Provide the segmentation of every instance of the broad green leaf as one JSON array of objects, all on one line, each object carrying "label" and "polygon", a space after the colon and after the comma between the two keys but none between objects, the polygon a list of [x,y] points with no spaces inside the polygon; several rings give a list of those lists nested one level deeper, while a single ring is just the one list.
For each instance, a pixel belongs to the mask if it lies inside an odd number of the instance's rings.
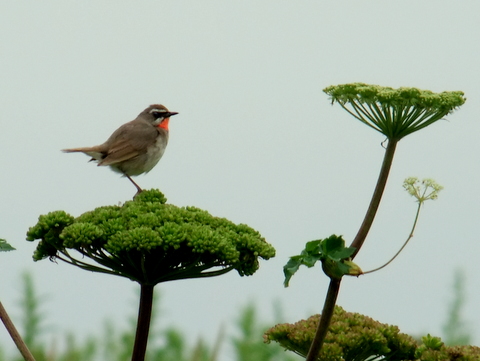
[{"label": "broad green leaf", "polygon": [[315,240],[313,241],[307,242],[305,247],[305,251],[310,254],[313,253],[320,253],[321,251],[320,245],[321,241],[322,240]]},{"label": "broad green leaf", "polygon": [[16,249],[10,245],[5,239],[0,239],[0,252],[5,251],[11,251]]},{"label": "broad green leaf", "polygon": [[339,236],[333,235],[323,240],[322,245],[322,249],[324,254],[330,254],[331,252],[339,250],[345,247],[345,242],[341,236]]},{"label": "broad green leaf", "polygon": [[303,262],[302,263],[306,266],[310,268],[314,266],[317,261],[323,258],[324,257],[320,254],[316,254],[318,255],[309,255],[303,258]]},{"label": "broad green leaf", "polygon": [[329,257],[336,260],[340,260],[348,258],[355,252],[355,248],[353,247],[347,247],[337,250],[334,251],[329,254]]}]

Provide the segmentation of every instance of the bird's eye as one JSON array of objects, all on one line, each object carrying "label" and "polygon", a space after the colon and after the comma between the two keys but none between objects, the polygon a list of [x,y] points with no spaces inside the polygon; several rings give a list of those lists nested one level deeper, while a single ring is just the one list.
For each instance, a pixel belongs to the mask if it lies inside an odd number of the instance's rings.
[{"label": "bird's eye", "polygon": [[151,113],[155,119],[162,118],[165,116],[165,112],[159,112],[155,111]]}]

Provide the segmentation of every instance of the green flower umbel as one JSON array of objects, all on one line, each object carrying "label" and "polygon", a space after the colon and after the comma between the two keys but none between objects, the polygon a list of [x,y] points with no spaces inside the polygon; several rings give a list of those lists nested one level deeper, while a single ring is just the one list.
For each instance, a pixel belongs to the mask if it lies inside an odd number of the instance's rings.
[{"label": "green flower umbel", "polygon": [[[416,344],[415,340],[408,335],[400,333],[398,327],[381,323],[360,314],[347,312],[342,307],[336,306],[326,338],[324,347],[315,359],[325,361],[396,360],[413,360]],[[285,348],[306,358],[317,327],[320,315],[314,315],[307,319],[299,321],[294,324],[278,324],[264,333],[264,341],[268,343],[275,341]]]},{"label": "green flower umbel", "polygon": [[463,104],[466,100],[463,92],[459,91],[436,93],[430,91],[404,87],[396,89],[374,85],[359,83],[347,84],[327,87],[323,91],[331,97],[332,103],[337,102],[354,117],[383,134],[389,139],[398,140],[439,120]]},{"label": "green flower umbel", "polygon": [[224,218],[214,217],[205,211],[194,207],[177,207],[167,203],[164,195],[157,190],[143,191],[132,201],[128,201],[122,206],[109,206],[101,207],[75,218],[61,210],[40,216],[37,224],[27,232],[27,241],[40,240],[33,257],[37,261],[45,258],[58,259],[87,270],[123,276],[140,283],[154,285],[161,282],[187,278],[207,277],[223,274],[235,268],[240,275],[251,275],[259,268],[258,257],[269,259],[275,255],[275,249],[265,241],[258,232],[243,224],[237,225]]},{"label": "green flower umbel", "polygon": [[[378,322],[366,316],[356,313],[348,312],[336,305],[323,348],[315,359],[319,361],[350,361],[381,360],[385,361],[404,360],[429,361],[451,360],[474,361],[480,360],[480,348],[473,346],[459,346],[447,347],[439,338],[428,335],[422,338],[423,343],[419,344],[414,338],[399,331],[398,327]],[[278,324],[264,333],[264,341],[268,343],[275,341],[285,348],[302,356],[306,357],[318,323],[319,315],[314,315],[307,319],[291,324]]]}]

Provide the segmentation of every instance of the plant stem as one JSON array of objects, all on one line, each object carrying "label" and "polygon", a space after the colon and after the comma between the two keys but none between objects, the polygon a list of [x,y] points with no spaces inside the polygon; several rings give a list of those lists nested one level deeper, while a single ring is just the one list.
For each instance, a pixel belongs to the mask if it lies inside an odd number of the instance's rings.
[{"label": "plant stem", "polygon": [[[352,256],[352,260],[359,251],[365,240],[372,225],[382,197],[387,181],[390,169],[392,164],[395,151],[398,139],[389,139],[375,189],[369,206],[362,224],[350,247],[355,247],[355,252]],[[334,310],[340,287],[341,279],[331,279],[329,287],[325,301],[324,306],[315,336],[307,356],[306,361],[316,361],[323,344]]]},{"label": "plant stem", "polygon": [[152,312],[153,294],[154,286],[152,285],[141,284],[141,290],[139,306],[139,311],[138,316],[136,333],[135,340],[132,357],[131,361],[144,361],[145,357],[148,337]]},{"label": "plant stem", "polygon": [[351,258],[353,259],[357,254],[362,246],[372,225],[381,200],[387,181],[390,169],[392,164],[395,151],[398,140],[394,139],[389,139],[386,149],[382,165],[377,182],[371,201],[363,221],[356,236],[350,246],[355,248],[355,251]]},{"label": "plant stem", "polygon": [[1,302],[0,303],[0,318],[4,324],[6,328],[23,357],[27,361],[35,361],[35,359],[24,342],[11,320]]},{"label": "plant stem", "polygon": [[324,340],[328,330],[328,327],[332,318],[335,306],[340,287],[341,279],[331,279],[321,316],[314,339],[310,347],[309,352],[306,358],[306,361],[316,361],[318,357],[319,352],[323,345]]},{"label": "plant stem", "polygon": [[419,203],[414,221],[412,228],[409,235],[407,239],[402,246],[392,258],[387,262],[381,266],[369,271],[363,272],[363,274],[365,274],[372,273],[384,268],[385,267],[391,263],[402,251],[406,246],[413,236],[414,235],[414,231],[416,227],[419,218],[419,214],[421,209],[422,204],[420,201]]}]

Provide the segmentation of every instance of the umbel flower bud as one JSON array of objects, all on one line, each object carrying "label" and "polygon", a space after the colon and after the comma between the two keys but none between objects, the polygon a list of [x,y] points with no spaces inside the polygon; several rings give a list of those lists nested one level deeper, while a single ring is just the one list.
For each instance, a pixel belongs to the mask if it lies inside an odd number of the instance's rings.
[{"label": "umbel flower bud", "polygon": [[462,91],[448,91],[440,93],[435,93],[428,90],[420,90],[416,88],[401,87],[397,89],[361,83],[352,83],[327,87],[323,91],[330,96],[332,103],[336,102],[357,119],[383,134],[389,139],[398,140],[435,122],[453,111],[464,103],[466,99]]},{"label": "umbel flower bud", "polygon": [[43,259],[60,260],[87,270],[122,276],[146,285],[154,285],[161,282],[189,278],[216,276],[234,269],[241,275],[252,275],[259,267],[258,258],[268,259],[275,256],[275,249],[256,231],[244,224],[237,225],[226,219],[212,216],[206,211],[193,207],[178,207],[167,203],[163,194],[158,189],[141,192],[133,201],[128,201],[122,206],[104,206],[83,214],[76,218],[63,211],[57,211],[40,216],[37,224],[28,231],[27,236],[28,241],[40,240],[33,257],[35,261]]},{"label": "umbel flower bud", "polygon": [[[419,361],[446,360],[480,360],[480,347],[470,346],[458,346],[448,347],[437,337],[428,336],[422,337],[423,344],[419,344],[413,337],[400,332],[399,327],[378,322],[369,317],[356,313],[347,312],[337,305],[334,310],[324,346],[318,355],[316,359],[324,361],[333,361],[342,360],[346,361],[367,360],[415,360]],[[278,324],[265,332],[264,337],[264,342],[269,343],[273,341],[279,344],[286,349],[292,351],[301,356],[306,357],[310,348],[320,318],[318,314],[305,320],[301,320],[293,324]]]}]

